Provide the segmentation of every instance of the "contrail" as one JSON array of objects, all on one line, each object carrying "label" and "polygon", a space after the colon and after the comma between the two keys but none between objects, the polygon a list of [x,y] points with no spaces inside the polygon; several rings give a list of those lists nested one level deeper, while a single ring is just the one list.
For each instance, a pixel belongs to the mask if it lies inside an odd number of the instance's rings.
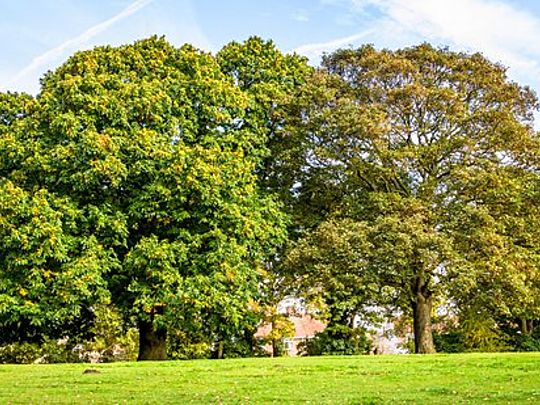
[{"label": "contrail", "polygon": [[9,87],[17,82],[24,77],[61,56],[67,49],[75,47],[84,43],[107,29],[116,23],[128,17],[150,4],[153,0],[136,0],[114,16],[96,25],[89,28],[75,38],[72,38],[34,58],[31,63],[22,70],[8,82],[7,87]]},{"label": "contrail", "polygon": [[314,56],[319,57],[324,51],[331,51],[342,46],[350,45],[359,40],[369,35],[374,32],[374,29],[370,29],[360,33],[349,36],[336,39],[327,42],[306,44],[293,49],[293,52],[310,57]]}]

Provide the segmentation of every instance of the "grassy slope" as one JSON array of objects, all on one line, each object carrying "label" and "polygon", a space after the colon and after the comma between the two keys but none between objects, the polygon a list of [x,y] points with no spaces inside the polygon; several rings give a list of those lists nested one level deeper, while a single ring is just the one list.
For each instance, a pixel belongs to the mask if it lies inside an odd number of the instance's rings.
[{"label": "grassy slope", "polygon": [[86,364],[52,365],[0,365],[0,403],[239,403],[332,403],[336,404],[396,402],[443,403],[477,402],[500,403],[540,403],[540,353],[526,354],[481,354],[414,356],[382,356],[252,359],[213,361],[209,360],[176,362],[117,363],[91,366],[99,370],[101,374],[82,374],[83,370],[90,366]]}]

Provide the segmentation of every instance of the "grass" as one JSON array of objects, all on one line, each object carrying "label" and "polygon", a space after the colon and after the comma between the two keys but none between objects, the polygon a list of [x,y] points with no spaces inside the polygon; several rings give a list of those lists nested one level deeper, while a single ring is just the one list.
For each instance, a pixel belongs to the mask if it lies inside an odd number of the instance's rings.
[{"label": "grass", "polygon": [[[16,365],[0,365],[0,404],[14,404],[131,403],[179,403],[229,404],[274,403],[350,404],[367,403],[435,403],[439,404],[472,403],[540,403],[540,353],[505,354],[485,354],[334,357],[216,360],[100,364]],[[82,374],[89,367],[97,369],[100,374]]]}]

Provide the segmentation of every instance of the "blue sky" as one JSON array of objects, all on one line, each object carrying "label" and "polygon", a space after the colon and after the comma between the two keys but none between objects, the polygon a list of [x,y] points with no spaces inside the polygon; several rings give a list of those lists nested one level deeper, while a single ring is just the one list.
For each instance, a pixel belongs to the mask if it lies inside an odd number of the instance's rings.
[{"label": "blue sky", "polygon": [[155,34],[166,36],[169,41],[177,45],[188,42],[208,51],[217,51],[230,40],[243,40],[253,34],[274,40],[280,49],[287,52],[293,51],[306,55],[315,65],[323,53],[337,48],[372,43],[378,47],[398,48],[426,41],[457,50],[480,51],[490,58],[507,66],[512,79],[540,91],[540,1],[533,0],[265,0],[1,0],[0,33],[2,40],[0,44],[0,91],[24,91],[35,94],[39,91],[39,79],[47,70],[55,68],[76,51],[104,44],[124,44]]}]

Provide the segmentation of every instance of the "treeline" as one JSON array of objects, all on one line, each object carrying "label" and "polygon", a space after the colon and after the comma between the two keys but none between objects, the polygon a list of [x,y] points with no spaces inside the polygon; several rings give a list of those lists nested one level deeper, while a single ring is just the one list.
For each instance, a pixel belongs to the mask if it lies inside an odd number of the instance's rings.
[{"label": "treeline", "polygon": [[539,105],[534,92],[507,79],[505,68],[477,54],[458,53],[426,44],[394,51],[365,46],[327,54],[318,68],[310,67],[302,56],[282,54],[272,42],[253,37],[243,43],[232,42],[213,55],[185,45],[177,49],[162,38],[154,37],[121,47],[101,47],[75,54],[61,67],[44,75],[37,97],[16,93],[0,93],[0,345],[43,345],[68,336],[70,348],[82,343],[109,349],[119,341],[134,350],[134,335],[138,335],[138,360],[253,354],[256,326],[276,319],[275,306],[287,293],[305,297],[330,326],[324,338],[347,340],[357,319],[375,322],[389,313],[412,328],[416,353],[433,353],[436,343],[441,350],[538,350],[540,346],[540,182],[540,139],[533,125],[533,113]]}]

